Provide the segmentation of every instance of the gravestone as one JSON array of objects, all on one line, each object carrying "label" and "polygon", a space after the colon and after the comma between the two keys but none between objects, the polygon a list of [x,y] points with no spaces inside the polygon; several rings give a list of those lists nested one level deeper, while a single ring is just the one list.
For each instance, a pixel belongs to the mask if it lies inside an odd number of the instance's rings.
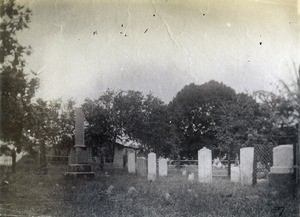
[{"label": "gravestone", "polygon": [[186,176],[187,175],[187,171],[185,170],[182,171],[182,176]]},{"label": "gravestone", "polygon": [[192,173],[188,175],[188,181],[194,181],[194,173]]},{"label": "gravestone", "polygon": [[159,176],[167,176],[168,172],[168,168],[166,159],[164,158],[160,158],[159,161]]},{"label": "gravestone", "polygon": [[254,147],[246,147],[240,149],[240,179],[242,184],[247,185],[252,185],[253,181],[253,171],[254,153]]},{"label": "gravestone", "polygon": [[240,170],[239,166],[235,166],[231,165],[231,182],[240,182]]},{"label": "gravestone", "polygon": [[294,161],[293,145],[281,145],[274,148],[273,149],[273,165],[270,169],[270,173],[268,174],[269,182],[272,185],[277,186],[282,185],[288,186],[292,184],[293,165]]},{"label": "gravestone", "polygon": [[141,176],[145,176],[147,173],[147,167],[146,158],[144,157],[137,157],[137,174]]},{"label": "gravestone", "polygon": [[273,149],[273,165],[270,169],[272,174],[273,173],[282,174],[292,173],[293,171],[293,145],[281,145],[274,148]]},{"label": "gravestone", "polygon": [[81,109],[77,108],[76,107],[74,111],[75,113],[75,144],[73,148],[72,148],[70,152],[69,159],[68,171],[65,175],[68,177],[75,178],[94,178],[95,174],[91,171],[91,166],[88,162],[88,157],[89,155],[86,147],[84,143],[84,115]]},{"label": "gravestone", "polygon": [[135,174],[136,170],[135,155],[135,153],[129,153],[128,156],[128,173],[132,173]]},{"label": "gravestone", "polygon": [[212,181],[212,155],[211,150],[210,150],[205,147],[198,151],[198,170],[199,182],[206,183],[211,183]]},{"label": "gravestone", "polygon": [[156,179],[156,154],[152,152],[148,154],[148,180],[155,181]]}]

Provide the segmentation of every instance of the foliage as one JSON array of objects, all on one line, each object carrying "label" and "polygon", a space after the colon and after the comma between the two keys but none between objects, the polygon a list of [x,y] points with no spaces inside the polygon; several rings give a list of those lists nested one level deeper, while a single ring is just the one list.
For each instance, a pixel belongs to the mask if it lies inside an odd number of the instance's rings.
[{"label": "foliage", "polygon": [[91,146],[95,146],[99,148],[106,148],[111,149],[112,144],[118,141],[126,143],[128,140],[137,142],[141,144],[141,150],[146,152],[153,151],[160,155],[167,155],[171,153],[175,147],[173,142],[175,141],[176,136],[174,132],[174,128],[170,123],[167,107],[162,101],[151,94],[144,96],[141,92],[129,90],[130,91],[114,91],[108,90],[96,100],[86,99],[85,103],[82,106],[88,124],[86,132],[87,144]]},{"label": "foliage", "polygon": [[215,126],[216,134],[216,138],[219,144],[219,148],[223,151],[233,154],[238,154],[241,147],[248,145],[249,139],[253,137],[250,135],[257,131],[258,126],[257,119],[260,115],[259,106],[253,98],[245,94],[237,94],[233,101],[230,103],[223,103],[220,110],[222,112],[219,117],[219,124]]},{"label": "foliage", "polygon": [[218,118],[222,104],[229,103],[232,101],[235,95],[235,91],[231,88],[221,83],[214,81],[210,81],[201,85],[190,84],[186,86],[178,92],[175,98],[170,102],[169,107],[172,117],[172,123],[175,124],[177,133],[181,141],[182,154],[188,157],[195,157],[197,150],[201,149],[204,145],[210,148],[217,146],[215,138],[215,126],[219,124],[219,118]]},{"label": "foliage", "polygon": [[277,95],[273,93],[265,91],[258,91],[254,93],[254,97],[259,101],[261,116],[257,117],[258,123],[260,123],[260,127],[257,127],[257,131],[253,133],[253,139],[255,136],[256,140],[260,140],[264,143],[265,142],[271,142],[275,145],[285,144],[292,143],[296,142],[296,134],[297,112],[296,107],[290,106],[291,104],[290,100],[283,95]]},{"label": "foliage", "polygon": [[7,141],[13,141],[20,151],[22,144],[24,124],[26,117],[29,111],[30,103],[35,93],[35,91],[38,85],[38,80],[34,75],[34,73],[26,74],[24,69],[26,65],[25,56],[30,55],[31,51],[30,47],[20,45],[16,37],[17,32],[27,29],[30,22],[31,11],[23,6],[16,4],[14,0],[10,0],[7,3],[1,2],[0,8],[1,24],[0,22],[1,38],[0,67],[1,105],[1,129],[2,131],[0,137]]},{"label": "foliage", "polygon": [[45,101],[41,99],[37,99],[36,102],[32,103],[30,107],[30,112],[25,126],[26,128],[25,134],[28,139],[29,137],[30,144],[33,144],[33,147],[29,145],[28,149],[34,148],[39,144],[41,140],[44,142],[47,147],[52,147],[55,151],[58,156],[62,152],[66,152],[72,147],[74,138],[73,132],[74,128],[74,112],[73,108],[75,103],[75,101],[71,99],[64,105],[61,100],[53,100],[49,102]]},{"label": "foliage", "polygon": [[292,85],[289,86],[286,82],[282,81],[280,82],[283,86],[283,90],[281,91],[282,95],[282,108],[285,108],[282,113],[282,114],[288,121],[287,125],[288,124],[292,124],[299,123],[300,113],[300,68],[299,66],[297,71],[297,69],[295,65],[294,64],[295,78],[292,84]]}]

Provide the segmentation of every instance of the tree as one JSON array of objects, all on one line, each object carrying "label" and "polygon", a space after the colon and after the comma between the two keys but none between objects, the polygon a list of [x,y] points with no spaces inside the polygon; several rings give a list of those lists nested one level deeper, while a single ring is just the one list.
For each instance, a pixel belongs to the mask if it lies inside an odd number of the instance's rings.
[{"label": "tree", "polygon": [[0,71],[1,93],[1,113],[0,117],[1,127],[0,137],[5,141],[13,142],[15,147],[12,151],[13,163],[12,170],[15,171],[16,163],[16,151],[21,151],[22,147],[22,140],[24,140],[23,133],[26,116],[28,114],[29,106],[37,88],[39,83],[34,73],[27,74],[24,69],[26,65],[25,56],[30,55],[31,51],[31,47],[21,46],[16,38],[17,32],[27,29],[30,22],[31,11],[23,6],[16,4],[14,0],[11,0],[6,3],[2,0],[0,7],[1,24],[0,25],[1,34]]},{"label": "tree", "polygon": [[284,124],[290,125],[294,125],[299,122],[300,116],[300,66],[297,71],[297,69],[295,65],[294,64],[295,78],[292,84],[290,85],[283,81],[281,81],[282,86],[283,84],[283,89],[281,92],[282,95],[281,100],[282,98],[281,107],[281,114],[285,117],[286,123]]},{"label": "tree", "polygon": [[137,137],[141,142],[144,152],[148,153],[151,151],[155,152],[158,156],[162,156],[167,157],[177,155],[179,152],[179,140],[176,133],[174,124],[172,124],[169,111],[167,105],[164,104],[163,101],[156,97],[151,94],[149,94],[144,97],[143,104],[142,123],[142,127]]},{"label": "tree", "polygon": [[177,134],[181,141],[181,155],[191,158],[195,158],[198,150],[205,146],[212,148],[217,146],[215,135],[215,126],[218,125],[219,119],[219,110],[222,104],[232,101],[235,95],[235,91],[231,88],[221,83],[214,81],[210,81],[201,85],[189,84],[179,91],[174,99],[169,103],[169,107],[172,117],[172,122],[176,127]]},{"label": "tree", "polygon": [[119,91],[117,92],[109,90],[95,100],[86,99],[85,103],[82,105],[88,125],[86,131],[86,137],[89,145],[101,149],[111,150],[114,143],[118,141],[135,141],[140,144],[140,150],[147,153],[154,150],[158,155],[165,156],[169,155],[177,150],[177,140],[174,126],[171,124],[167,107],[161,100],[151,94],[144,96],[141,92],[129,90],[130,91]]},{"label": "tree", "polygon": [[48,102],[41,99],[37,99],[34,103],[31,104],[28,119],[25,124],[25,136],[30,139],[33,149],[39,149],[40,157],[40,167],[46,171],[46,148],[53,148],[56,155],[60,155],[62,151],[63,152],[67,153],[72,146],[74,138],[73,134],[74,126],[74,111],[73,107],[76,102],[70,98],[65,106],[60,99]]},{"label": "tree", "polygon": [[252,97],[243,93],[241,94],[237,94],[233,101],[229,103],[223,103],[220,109],[219,124],[215,126],[216,134],[216,138],[218,142],[218,148],[223,152],[227,153],[228,167],[228,176],[230,176],[230,169],[231,161],[239,152],[240,148],[248,145],[250,139],[252,134],[260,127],[258,123],[257,125],[257,120],[260,115],[259,105]]},{"label": "tree", "polygon": [[265,91],[258,91],[254,93],[254,97],[256,98],[259,103],[260,108],[261,116],[257,117],[257,123],[260,123],[260,127],[256,129],[258,129],[254,134],[256,138],[259,138],[265,142],[268,141],[272,142],[274,145],[278,145],[286,143],[294,143],[296,140],[296,129],[297,117],[298,113],[294,103],[292,103],[287,97],[282,94],[281,95],[277,95],[273,93]]},{"label": "tree", "polygon": [[60,121],[59,122],[60,126],[59,137],[56,143],[54,143],[53,147],[56,155],[61,155],[63,152],[65,156],[66,155],[68,154],[70,150],[73,146],[75,142],[74,132],[75,128],[75,118],[74,107],[76,103],[72,98],[68,99],[66,103],[63,103],[59,111],[59,117]]}]

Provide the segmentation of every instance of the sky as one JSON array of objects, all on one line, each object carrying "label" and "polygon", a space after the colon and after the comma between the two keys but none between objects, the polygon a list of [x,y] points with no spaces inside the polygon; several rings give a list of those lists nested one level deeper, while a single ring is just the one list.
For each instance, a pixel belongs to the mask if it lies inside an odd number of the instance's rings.
[{"label": "sky", "polygon": [[86,97],[97,98],[107,89],[138,90],[144,93],[152,92],[156,96],[169,103],[179,90],[190,83],[201,84],[213,79],[229,86],[239,92],[252,92],[258,90],[274,91],[279,80],[290,81],[294,74],[293,63],[298,64],[297,53],[297,5],[296,0],[228,0],[151,0],[147,1],[127,0],[120,1],[72,0],[19,0],[20,3],[32,9],[30,29],[24,31],[18,35],[20,42],[24,45],[31,45],[34,53],[27,58],[27,68],[38,73],[41,82],[37,96],[48,100],[58,98],[66,99],[73,97],[81,104]]}]

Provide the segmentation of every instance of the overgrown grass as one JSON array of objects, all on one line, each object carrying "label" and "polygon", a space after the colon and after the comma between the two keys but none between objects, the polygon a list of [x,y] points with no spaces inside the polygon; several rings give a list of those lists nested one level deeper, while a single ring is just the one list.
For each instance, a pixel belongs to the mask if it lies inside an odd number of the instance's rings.
[{"label": "overgrown grass", "polygon": [[[95,180],[90,181],[78,180],[65,180],[63,173],[67,170],[66,166],[59,165],[55,166],[49,166],[49,174],[45,176],[43,175],[38,175],[32,166],[22,165],[18,173],[10,177],[10,184],[6,187],[1,189],[0,201],[1,201],[0,211],[1,215],[14,214],[33,216],[45,215],[52,216],[163,216],[296,216],[296,200],[295,193],[271,188],[264,184],[253,187],[232,183],[226,179],[214,179],[212,184],[203,184],[196,182],[192,183],[187,181],[187,177],[183,177],[178,173],[173,173],[167,177],[159,178],[154,182],[147,181],[147,177],[139,177],[135,175],[130,175],[123,171],[97,172]],[[128,193],[129,187],[134,187],[136,192]],[[114,187],[111,192],[106,191],[110,186]]]}]

